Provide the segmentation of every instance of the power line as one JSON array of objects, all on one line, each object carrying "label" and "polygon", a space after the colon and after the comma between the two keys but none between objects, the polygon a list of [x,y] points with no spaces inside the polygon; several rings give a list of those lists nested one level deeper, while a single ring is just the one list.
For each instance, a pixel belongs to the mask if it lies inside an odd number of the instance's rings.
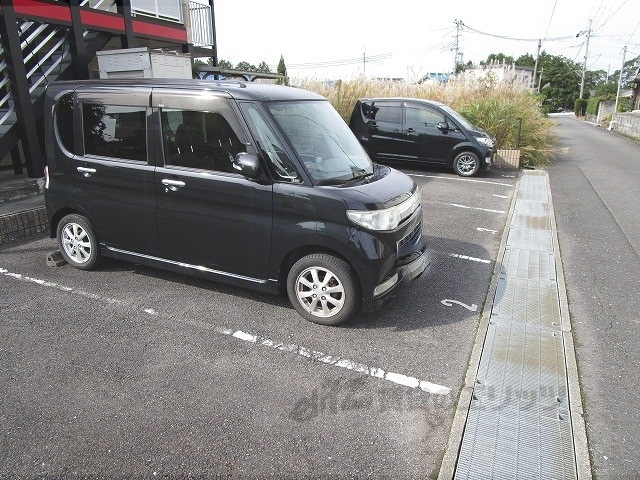
[{"label": "power line", "polygon": [[[492,37],[502,39],[515,41],[532,42],[536,42],[540,39],[536,38],[521,38],[505,36],[501,35],[493,34],[475,29],[465,24],[462,25],[471,32],[478,34]],[[545,37],[545,41],[557,41],[570,39],[575,37],[569,36],[562,36],[564,37],[546,38]]]},{"label": "power line", "polygon": [[[313,62],[286,65],[288,69],[323,68],[326,67],[341,66],[359,64],[362,62],[362,57],[356,57],[354,58]],[[385,53],[366,57],[366,62],[378,62],[392,58],[392,53]]]},{"label": "power line", "polygon": [[631,35],[630,35],[628,39],[625,43],[625,45],[628,45],[635,34],[638,28],[639,26],[640,28],[640,21],[639,21]]},{"label": "power line", "polygon": [[555,0],[554,5],[552,10],[544,37],[545,41],[548,34],[553,18],[557,4],[557,0]]},{"label": "power line", "polygon": [[605,26],[609,21],[614,16],[625,6],[628,0],[624,0],[617,9],[613,12],[611,14],[605,21],[598,25],[597,30]]}]

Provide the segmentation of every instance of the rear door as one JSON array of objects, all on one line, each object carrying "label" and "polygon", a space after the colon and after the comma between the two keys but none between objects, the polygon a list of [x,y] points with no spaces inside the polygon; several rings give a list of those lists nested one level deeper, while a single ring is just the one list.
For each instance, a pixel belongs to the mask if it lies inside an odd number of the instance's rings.
[{"label": "rear door", "polygon": [[402,160],[406,159],[407,155],[405,148],[405,142],[403,138],[402,111],[403,107],[401,101],[374,102],[376,103],[362,102],[364,120],[368,126],[368,132],[364,139],[359,139],[363,144],[371,156],[375,160]]},{"label": "rear door", "polygon": [[187,264],[231,279],[238,276],[245,281],[264,281],[268,276],[272,221],[272,185],[249,180],[236,172],[231,162],[237,153],[246,151],[248,135],[240,122],[234,102],[224,94],[154,91],[152,101],[158,123],[156,139],[164,164],[156,169],[157,213],[160,256],[166,259]]},{"label": "rear door", "polygon": [[88,216],[100,243],[128,251],[151,254],[157,252],[157,236],[156,232],[154,166],[150,160],[150,151],[147,134],[151,111],[149,104],[151,91],[147,88],[87,88],[79,87],[75,93],[78,119],[82,124],[81,132],[76,132],[80,154],[71,157],[75,203]]}]

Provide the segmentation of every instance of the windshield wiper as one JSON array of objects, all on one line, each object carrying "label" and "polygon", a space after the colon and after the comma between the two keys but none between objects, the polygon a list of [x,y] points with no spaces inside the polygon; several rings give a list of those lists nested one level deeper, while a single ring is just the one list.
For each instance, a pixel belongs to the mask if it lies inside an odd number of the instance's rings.
[{"label": "windshield wiper", "polygon": [[363,180],[369,177],[374,175],[374,171],[368,172],[364,169],[363,169],[353,171],[353,177],[349,178],[338,177],[325,179],[321,180],[316,184],[319,186],[336,185],[343,186],[348,186]]},{"label": "windshield wiper", "polygon": [[374,172],[367,172],[366,170],[362,169],[354,173],[354,176],[350,179],[346,180],[343,185],[350,185],[356,183],[365,179],[368,177],[373,176]]},{"label": "windshield wiper", "polygon": [[317,186],[328,186],[343,185],[346,181],[346,180],[338,178],[330,178],[332,179],[327,179],[321,180],[317,182]]}]

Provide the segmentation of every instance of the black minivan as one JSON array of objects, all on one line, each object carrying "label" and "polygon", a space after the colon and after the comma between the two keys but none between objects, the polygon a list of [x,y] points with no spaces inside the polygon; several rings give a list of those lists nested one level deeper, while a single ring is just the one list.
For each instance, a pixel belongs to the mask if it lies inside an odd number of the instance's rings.
[{"label": "black minivan", "polygon": [[305,318],[316,323],[336,325],[360,310],[367,312],[379,306],[400,285],[420,276],[430,264],[422,231],[422,212],[418,187],[410,177],[394,169],[374,164],[326,98],[302,89],[255,83],[149,79],[145,80],[99,80],[55,82],[47,87],[45,105],[46,178],[45,195],[51,235],[57,238],[62,255],[70,265],[87,270],[95,267],[102,255],[272,293],[286,290],[294,308]]},{"label": "black minivan", "polygon": [[495,159],[495,140],[482,130],[474,126],[460,114],[448,106],[435,101],[407,98],[368,98],[358,100],[351,115],[349,126],[374,161],[384,163],[396,161],[449,166],[459,175],[467,177],[475,175],[483,169],[488,169]]}]

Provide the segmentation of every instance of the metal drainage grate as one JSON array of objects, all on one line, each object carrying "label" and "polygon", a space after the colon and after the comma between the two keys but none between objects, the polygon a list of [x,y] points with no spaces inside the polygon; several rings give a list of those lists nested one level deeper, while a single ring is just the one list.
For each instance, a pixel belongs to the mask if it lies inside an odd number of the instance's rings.
[{"label": "metal drainage grate", "polygon": [[569,406],[562,326],[555,265],[550,198],[548,191],[548,177],[542,172],[524,171],[520,182],[498,279],[489,322],[455,472],[455,479],[524,478],[538,478],[573,479],[577,477]]}]

